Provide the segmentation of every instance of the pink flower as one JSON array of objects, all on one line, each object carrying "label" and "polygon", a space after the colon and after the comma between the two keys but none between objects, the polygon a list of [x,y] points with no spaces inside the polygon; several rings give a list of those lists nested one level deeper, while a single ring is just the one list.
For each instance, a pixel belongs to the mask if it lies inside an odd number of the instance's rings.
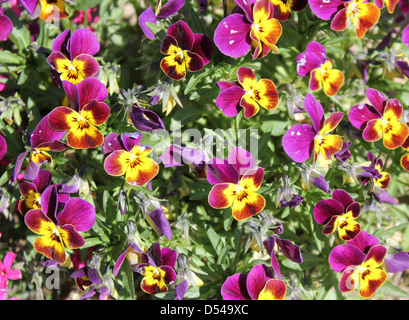
[{"label": "pink flower", "polygon": [[16,280],[21,279],[21,271],[16,269],[11,269],[11,268],[16,256],[16,254],[12,252],[8,252],[4,258],[4,262],[3,263],[0,259],[0,286],[1,290],[6,288],[7,280]]}]

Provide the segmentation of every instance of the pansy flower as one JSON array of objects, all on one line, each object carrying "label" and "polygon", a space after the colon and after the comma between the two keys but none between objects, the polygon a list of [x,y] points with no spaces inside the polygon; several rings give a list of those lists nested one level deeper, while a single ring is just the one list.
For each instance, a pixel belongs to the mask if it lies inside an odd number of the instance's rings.
[{"label": "pansy flower", "polygon": [[299,11],[305,8],[308,3],[308,0],[270,0],[274,7],[274,18],[280,21],[285,21],[291,18],[292,14],[292,11]]},{"label": "pansy flower", "polygon": [[238,114],[244,108],[244,117],[252,117],[258,113],[261,107],[262,107],[268,110],[273,110],[278,106],[279,98],[277,90],[273,81],[266,79],[257,80],[255,73],[250,69],[246,67],[240,67],[237,72],[238,74],[238,82],[224,81],[219,81],[217,84],[221,90],[220,94],[216,97],[216,104],[223,112],[227,117],[232,117]]},{"label": "pansy flower", "polygon": [[319,90],[322,88],[325,94],[330,97],[335,96],[343,84],[344,82],[344,76],[342,72],[333,68],[334,63],[326,55],[326,51],[323,45],[316,41],[312,41],[307,46],[306,51],[298,55],[297,60],[297,74],[300,76],[310,76],[309,88],[314,91]]},{"label": "pansy flower", "polygon": [[62,132],[68,132],[66,139],[69,146],[76,149],[82,149],[95,148],[103,144],[104,136],[96,127],[105,123],[110,114],[110,107],[103,101],[107,98],[108,94],[106,87],[95,78],[87,78],[76,86],[68,81],[63,81],[63,86],[70,102],[71,108],[65,107],[56,107],[49,115],[48,125],[54,130]]},{"label": "pansy flower", "polygon": [[282,143],[284,150],[290,158],[291,158],[296,162],[303,162],[310,158],[313,154],[313,163],[317,161],[319,155],[322,155],[325,160],[331,160],[332,156],[341,150],[343,145],[343,140],[339,135],[327,134],[335,129],[343,118],[344,114],[340,112],[335,112],[331,114],[329,118],[325,119],[323,107],[315,98],[312,94],[307,94],[305,101],[305,109],[312,120],[313,126],[308,124],[296,125],[289,129],[282,139]]},{"label": "pansy flower", "polygon": [[[400,162],[403,169],[409,172],[409,153],[402,156],[402,157]],[[402,148],[409,151],[409,135],[408,137],[404,143],[402,144]],[[405,121],[407,126],[409,127],[409,123],[406,121]]]},{"label": "pansy flower", "polygon": [[284,300],[286,295],[287,289],[285,282],[280,279],[275,279],[272,272],[263,264],[255,265],[248,274],[242,273],[237,273],[227,278],[221,288],[221,294],[224,300]]},{"label": "pansy flower", "polygon": [[78,184],[69,185],[67,184],[63,184],[51,185],[51,174],[49,170],[40,169],[37,177],[31,182],[27,181],[23,181],[19,182],[19,188],[22,198],[18,202],[18,209],[21,214],[24,215],[31,209],[40,209],[42,208],[41,204],[47,203],[50,195],[51,189],[53,186],[57,188],[58,204],[59,206],[63,206],[69,199],[71,193],[75,193],[78,192]]},{"label": "pansy flower", "polygon": [[262,0],[258,1],[254,0],[235,0],[236,4],[241,10],[241,12],[231,14],[221,21],[215,30],[214,41],[219,50],[225,55],[235,58],[239,58],[244,56],[251,50],[253,59],[262,58],[272,51],[278,54],[279,50],[276,44],[282,34],[282,27],[279,21],[274,18],[274,5],[268,0]]},{"label": "pansy flower", "polygon": [[44,20],[53,22],[60,19],[67,18],[69,15],[66,6],[70,1],[56,0],[20,0],[21,5],[26,9],[33,19],[38,17]]},{"label": "pansy flower", "polygon": [[331,268],[336,272],[342,273],[339,285],[340,292],[351,292],[359,285],[359,295],[363,298],[369,299],[375,294],[376,290],[386,282],[388,275],[381,267],[386,255],[386,248],[378,243],[377,239],[363,230],[355,239],[348,242],[344,245],[338,245],[332,250],[329,256],[329,263]]},{"label": "pansy flower", "polygon": [[370,29],[377,23],[380,17],[380,10],[376,5],[365,0],[333,0],[329,1],[325,0],[309,0],[309,4],[313,13],[319,18],[323,20],[332,20],[331,25],[331,29],[337,31],[342,31],[346,29],[351,21],[353,26],[356,31],[357,36],[360,40],[366,33]]},{"label": "pansy flower", "polygon": [[22,278],[21,270],[16,269],[12,269],[13,264],[17,254],[11,251],[4,256],[3,263],[0,259],[0,289],[4,289],[7,288],[7,281],[10,280],[17,280]]},{"label": "pansy flower", "polygon": [[154,294],[168,291],[168,286],[176,282],[176,278],[175,265],[178,255],[176,251],[166,247],[160,248],[160,244],[156,242],[147,250],[146,255],[142,255],[143,263],[132,267],[133,271],[140,273],[143,277],[140,286],[143,291],[149,294]]},{"label": "pansy flower", "polygon": [[200,70],[209,63],[213,53],[213,49],[211,41],[206,35],[198,33],[193,33],[187,23],[181,20],[169,26],[166,37],[162,40],[160,49],[162,54],[167,56],[161,60],[160,66],[164,73],[170,78],[174,80],[181,80],[185,78],[187,70],[191,72],[195,72]]},{"label": "pansy flower", "polygon": [[[9,17],[4,14],[2,8],[0,8],[0,41],[4,41],[8,39],[8,37],[11,33],[13,29],[13,25],[12,22]],[[0,1],[1,4],[3,2],[1,1]]]},{"label": "pansy flower", "polygon": [[7,143],[4,137],[0,134],[0,160],[2,160],[6,154],[7,152]]},{"label": "pansy flower", "polygon": [[148,157],[152,150],[152,147],[138,144],[142,138],[142,133],[125,133],[121,136],[116,133],[111,133],[106,138],[103,147],[103,153],[107,156],[104,162],[104,168],[109,175],[116,176],[120,176],[124,175],[128,184],[141,186],[150,181],[159,173],[159,165],[152,159]]},{"label": "pansy flower", "polygon": [[139,15],[139,24],[142,30],[146,37],[152,40],[156,38],[155,34],[152,32],[146,24],[147,22],[155,24],[158,24],[158,21],[165,19],[171,16],[179,11],[185,4],[185,0],[171,0],[162,6],[162,1],[158,1],[155,11],[150,6]]},{"label": "pansy flower", "polygon": [[96,35],[92,33],[88,28],[76,29],[72,34],[70,28],[61,33],[54,41],[52,45],[52,53],[48,56],[47,61],[58,74],[61,81],[67,80],[76,85],[86,78],[96,76],[99,70],[99,64],[93,56],[99,51],[100,45]]},{"label": "pansy flower", "polygon": [[67,260],[67,254],[65,248],[74,249],[80,248],[85,244],[85,240],[79,232],[85,232],[90,230],[95,221],[95,211],[94,206],[86,201],[79,198],[70,198],[60,212],[57,212],[57,189],[53,187],[48,204],[47,210],[44,209],[44,205],[42,202],[42,209],[33,209],[27,212],[24,219],[25,223],[30,230],[40,236],[34,242],[34,246],[35,250],[50,259],[62,264]]},{"label": "pansy flower", "polygon": [[36,178],[42,165],[47,162],[52,164],[52,157],[48,152],[52,151],[54,152],[58,152],[66,150],[67,144],[60,141],[66,133],[53,130],[48,126],[49,114],[48,114],[42,118],[30,136],[30,149],[18,155],[15,165],[13,176],[13,180],[15,180],[20,171],[26,157],[29,155],[29,160],[27,166],[25,167],[24,178],[27,180],[32,180]]},{"label": "pansy flower", "polygon": [[370,166],[360,166],[361,172],[357,173],[357,177],[361,178],[361,185],[365,185],[370,182],[371,186],[372,191],[376,186],[382,189],[386,189],[390,182],[391,178],[390,174],[382,170],[384,166],[382,159],[376,158],[373,153],[369,152],[367,155],[370,162]]},{"label": "pansy flower", "polygon": [[208,197],[209,204],[214,208],[221,209],[232,207],[232,214],[235,219],[240,221],[254,216],[264,209],[266,202],[264,197],[257,193],[263,180],[264,174],[263,168],[259,167],[255,167],[255,159],[250,153],[243,149],[237,147],[231,151],[227,159],[214,158],[209,161],[206,172],[209,183],[213,185]]},{"label": "pansy flower", "polygon": [[353,106],[349,113],[349,120],[355,128],[363,130],[362,136],[365,141],[371,142],[381,140],[382,138],[384,146],[388,149],[395,149],[403,145],[409,135],[409,130],[408,126],[400,121],[403,113],[403,107],[400,101],[396,99],[389,99],[387,100],[383,94],[377,90],[370,88],[365,91],[370,104],[361,104]]},{"label": "pansy flower", "polygon": [[140,107],[136,102],[135,104],[128,109],[128,117],[137,130],[150,132],[161,129],[166,130],[165,126],[162,120],[154,111]]},{"label": "pansy flower", "polygon": [[354,200],[350,194],[340,188],[333,191],[333,198],[331,199],[321,200],[315,205],[313,214],[315,220],[318,224],[325,225],[322,231],[323,234],[332,234],[337,229],[340,238],[345,241],[349,241],[356,237],[361,231],[361,227],[359,223],[355,221],[360,213],[360,204]]}]

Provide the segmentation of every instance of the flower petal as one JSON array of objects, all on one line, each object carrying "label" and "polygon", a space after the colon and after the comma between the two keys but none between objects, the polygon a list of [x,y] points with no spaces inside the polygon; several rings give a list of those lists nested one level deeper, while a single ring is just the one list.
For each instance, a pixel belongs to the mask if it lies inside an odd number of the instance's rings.
[{"label": "flower petal", "polygon": [[100,49],[100,45],[97,37],[92,31],[87,28],[83,28],[77,29],[72,33],[70,40],[70,50],[71,60],[78,56],[82,54],[87,54],[92,56],[96,54]]},{"label": "flower petal", "polygon": [[316,99],[313,94],[308,93],[305,98],[304,103],[305,109],[312,121],[313,125],[314,128],[317,133],[321,131],[321,130],[324,125],[325,118],[324,117],[324,110],[322,106]]},{"label": "flower petal", "polygon": [[344,83],[344,76],[342,72],[336,69],[332,69],[325,72],[323,78],[323,89],[325,94],[330,97],[335,96],[338,92]]},{"label": "flower petal", "polygon": [[336,272],[343,272],[347,267],[352,266],[356,266],[360,265],[366,259],[366,254],[361,251],[357,247],[349,245],[337,245],[331,252],[329,256],[329,263],[331,268]]},{"label": "flower petal", "polygon": [[155,35],[149,28],[146,24],[146,22],[157,24],[157,21],[156,16],[151,6],[150,8],[150,5],[147,9],[142,12],[139,16],[139,24],[144,34],[151,40],[155,39],[156,37]]},{"label": "flower petal", "polygon": [[273,278],[273,276],[272,272],[268,269],[266,265],[260,264],[262,265],[256,265],[252,268],[247,277],[247,289],[250,296],[252,300],[257,300],[260,293],[263,289],[265,285],[266,282],[272,278]]},{"label": "flower petal", "polygon": [[159,167],[157,163],[153,160],[147,157],[139,157],[133,161],[132,156],[126,173],[126,180],[128,184],[134,185],[141,186],[153,179],[157,175],[159,171]]},{"label": "flower petal", "polygon": [[237,194],[232,206],[232,214],[235,219],[239,221],[244,220],[253,216],[254,216],[263,210],[266,204],[265,198],[257,193],[250,191],[246,191]]},{"label": "flower petal", "polygon": [[367,104],[359,104],[361,105],[356,105],[352,107],[350,111],[348,116],[351,123],[355,128],[363,130],[366,126],[368,121],[381,118],[381,116],[377,110],[372,106]]},{"label": "flower petal", "polygon": [[371,3],[361,3],[357,5],[359,11],[358,14],[352,15],[352,21],[355,28],[358,39],[361,39],[365,35],[367,31],[375,25],[378,21],[380,17],[380,12],[379,8],[375,4]]},{"label": "flower petal", "polygon": [[254,168],[256,162],[254,157],[251,154],[251,153],[246,150],[239,147],[235,147],[237,148],[232,149],[228,156],[227,161],[235,167],[241,177],[247,170]]},{"label": "flower petal", "polygon": [[80,113],[83,118],[94,125],[99,126],[105,123],[107,120],[110,114],[110,109],[108,105],[106,103],[97,101],[98,100],[93,100],[87,104],[82,108],[81,113]]},{"label": "flower petal", "polygon": [[52,232],[56,227],[55,223],[50,220],[51,219],[47,217],[42,210],[38,209],[35,209],[28,211],[24,218],[25,223],[29,229],[33,232],[37,234],[43,235]]},{"label": "flower petal", "polygon": [[314,145],[314,141],[316,134],[313,128],[309,125],[297,125],[289,129],[282,139],[282,143],[284,150],[291,159],[296,162],[303,162],[307,160],[311,156]]},{"label": "flower petal", "polygon": [[214,158],[209,161],[207,165],[207,169],[206,173],[209,183],[213,185],[219,183],[230,183],[237,184],[239,181],[239,174],[235,166],[225,159]]},{"label": "flower petal", "polygon": [[336,200],[332,199],[327,199],[325,200],[320,200],[315,206],[313,211],[313,215],[316,222],[320,224],[324,224],[328,222],[333,216],[338,215],[342,215],[344,212],[344,208],[342,204]]},{"label": "flower petal", "polygon": [[221,294],[224,300],[252,300],[248,294],[246,286],[247,274],[238,273],[228,277],[223,284],[221,288]]},{"label": "flower petal", "polygon": [[264,171],[263,168],[259,167],[259,168],[250,169],[247,171],[245,173],[240,180],[239,185],[241,187],[247,191],[258,191],[260,187],[263,180],[264,175]]},{"label": "flower petal", "polygon": [[234,58],[238,58],[242,57],[247,54],[250,49],[251,45],[251,40],[249,37],[249,33],[251,29],[251,25],[245,17],[241,14],[231,14],[222,20],[219,24],[215,30],[214,37],[214,43],[223,54]]},{"label": "flower petal", "polygon": [[177,42],[178,46],[184,50],[186,50],[191,51],[193,47],[195,39],[194,34],[190,28],[187,23],[182,20],[180,20],[175,23],[169,26],[167,31],[167,35],[173,36]]},{"label": "flower petal", "polygon": [[109,154],[108,156],[105,160],[104,163],[104,167],[106,171],[109,175],[116,176],[120,176],[125,174],[128,168],[130,160],[131,155],[130,152],[123,150],[116,150]]},{"label": "flower petal", "polygon": [[214,185],[211,190],[208,197],[208,201],[210,205],[214,208],[218,209],[222,209],[230,207],[234,202],[237,191],[237,185],[230,183],[219,183]]},{"label": "flower petal", "polygon": [[399,122],[390,122],[383,130],[383,142],[385,147],[389,149],[395,149],[399,147],[403,144],[404,144],[409,135],[409,129],[407,125],[403,123]]},{"label": "flower petal", "polygon": [[237,86],[233,86],[226,89],[222,90],[219,94],[216,99],[216,104],[223,112],[226,116],[231,117],[236,116],[240,112],[242,108],[240,105],[240,101],[245,92],[243,89]]},{"label": "flower petal", "polygon": [[312,52],[303,52],[297,56],[296,63],[297,61],[297,74],[300,76],[305,76],[309,75],[311,71],[315,69],[320,67],[322,63],[322,59],[316,54]]},{"label": "flower petal", "polygon": [[337,8],[344,6],[345,1],[339,0],[333,0],[328,2],[327,0],[309,0],[309,5],[313,13],[319,18],[323,20],[329,20],[333,18],[336,13],[339,9]]},{"label": "flower petal", "polygon": [[65,205],[63,211],[59,212],[57,217],[59,226],[63,226],[68,224],[74,226],[76,231],[83,232],[89,231],[92,227],[95,221],[95,209],[93,205],[86,201],[82,199],[73,197],[69,199]]},{"label": "flower petal", "polygon": [[364,130],[362,135],[365,141],[371,142],[380,140],[382,138],[383,128],[383,124],[381,119],[376,119],[368,121],[367,125]]},{"label": "flower petal", "polygon": [[77,149],[84,149],[95,148],[103,144],[104,140],[104,137],[100,131],[93,125],[87,121],[79,121],[76,128],[71,128],[67,135],[67,142],[72,148]]},{"label": "flower petal", "polygon": [[284,300],[286,295],[287,288],[284,281],[279,279],[271,279],[266,282],[264,287],[261,291],[258,297],[258,300]]}]

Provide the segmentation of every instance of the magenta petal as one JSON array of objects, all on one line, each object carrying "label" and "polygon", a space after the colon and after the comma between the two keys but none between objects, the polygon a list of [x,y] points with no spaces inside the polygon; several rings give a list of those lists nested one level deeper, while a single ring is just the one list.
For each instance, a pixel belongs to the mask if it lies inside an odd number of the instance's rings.
[{"label": "magenta petal", "polygon": [[24,7],[25,11],[26,9],[31,16],[34,12],[38,2],[40,2],[37,0],[19,0],[20,4]]},{"label": "magenta petal", "polygon": [[7,40],[13,29],[13,25],[11,20],[5,15],[2,14],[0,10],[0,41]]},{"label": "magenta petal", "polygon": [[47,170],[41,169],[40,170],[38,173],[38,177],[33,180],[33,184],[35,185],[37,189],[40,193],[44,191],[44,189],[50,185],[51,181],[51,172]]},{"label": "magenta petal", "polygon": [[321,63],[325,63],[327,59],[325,47],[323,45],[316,41],[311,41],[307,46],[306,51],[309,52],[316,54],[321,60]]},{"label": "magenta petal", "polygon": [[126,150],[130,152],[135,145],[139,145],[141,140],[143,136],[142,133],[138,132],[128,133],[126,132],[122,134],[122,142]]},{"label": "magenta petal", "polygon": [[32,133],[30,137],[30,143],[32,147],[36,147],[46,142],[50,142],[54,140],[61,140],[61,139],[65,134],[65,132],[57,131],[53,130],[48,126],[48,122],[49,114],[48,114],[42,118]]},{"label": "magenta petal", "polygon": [[240,274],[238,273],[228,277],[223,284],[221,288],[221,294],[224,300],[252,300],[248,294],[246,287],[246,283],[248,275],[246,274]]},{"label": "magenta petal", "polygon": [[206,172],[209,183],[213,185],[220,183],[232,183],[237,184],[239,181],[239,174],[235,167],[226,160],[224,159],[214,158],[208,163]]},{"label": "magenta petal", "polygon": [[229,164],[230,163],[235,167],[241,177],[247,170],[255,168],[255,163],[256,163],[255,159],[251,154],[250,152],[239,147],[235,147],[229,154],[227,159]]},{"label": "magenta petal", "polygon": [[250,49],[251,45],[251,40],[249,36],[249,33],[251,29],[251,24],[247,21],[243,15],[239,14],[232,14],[222,20],[219,24],[215,30],[214,37],[214,43],[223,54],[231,57],[236,58],[242,57],[247,54]]},{"label": "magenta petal", "polygon": [[218,81],[220,82],[216,82],[216,83],[222,91],[231,87],[237,87],[241,88],[241,86],[239,86],[236,82],[230,81]]},{"label": "magenta petal", "polygon": [[95,221],[95,209],[93,205],[84,200],[75,197],[69,199],[64,208],[58,215],[58,225],[64,225],[69,224],[74,226],[76,230],[81,232],[85,232],[91,229]]},{"label": "magenta petal", "polygon": [[353,246],[347,245],[339,245],[334,248],[331,252],[329,256],[329,263],[331,268],[336,272],[341,272],[349,266],[361,265],[366,258],[366,254],[361,251],[357,248]]},{"label": "magenta petal", "polygon": [[331,218],[335,215],[341,215],[344,213],[344,209],[343,205],[339,202],[335,200],[331,199],[326,199],[328,200],[321,200],[315,205],[313,214],[315,219],[317,223],[322,224],[326,223]]},{"label": "magenta petal", "polygon": [[58,196],[57,189],[54,185],[50,185],[42,192],[41,197],[41,210],[46,214],[48,218],[55,222],[55,218],[57,210],[58,204]]},{"label": "magenta petal", "polygon": [[79,110],[80,109],[90,102],[96,100],[100,102],[104,102],[108,97],[108,91],[105,85],[95,78],[87,78],[82,81],[77,85]]},{"label": "magenta petal", "polygon": [[347,14],[347,8],[345,8],[341,10],[334,16],[334,18],[331,23],[331,29],[337,31],[342,31],[346,29],[348,25],[349,21]]},{"label": "magenta petal", "polygon": [[174,14],[180,10],[184,5],[185,4],[185,0],[171,0],[162,6],[157,16],[159,18],[165,18],[170,16]]},{"label": "magenta petal", "polygon": [[333,199],[337,201],[342,204],[344,208],[346,208],[351,204],[355,202],[353,198],[349,193],[344,190],[340,189],[337,189],[333,191]]},{"label": "magenta petal", "polygon": [[194,34],[190,28],[187,23],[182,20],[180,20],[175,23],[169,26],[168,30],[167,31],[167,35],[173,36],[176,40],[179,47],[185,50],[192,51],[195,39]]},{"label": "magenta petal", "polygon": [[409,269],[409,256],[408,252],[397,252],[399,253],[391,254],[387,254],[385,258],[385,263],[388,269],[388,272],[393,273],[404,271]]},{"label": "magenta petal", "polygon": [[0,160],[4,157],[7,152],[7,144],[5,139],[1,134],[0,137]]},{"label": "magenta petal", "polygon": [[313,145],[316,133],[313,128],[309,125],[296,125],[287,131],[282,140],[282,143],[284,150],[291,159],[296,162],[304,162],[310,157],[312,153]]},{"label": "magenta petal", "polygon": [[339,7],[344,5],[346,1],[338,0],[326,1],[328,0],[309,0],[309,5],[313,13],[319,18],[323,20],[329,20],[333,18],[333,17],[339,9]]},{"label": "magenta petal", "polygon": [[304,76],[309,75],[311,71],[321,66],[321,60],[319,56],[312,52],[303,52],[297,56],[296,63],[297,61],[297,74],[300,76]]},{"label": "magenta petal", "polygon": [[16,160],[13,172],[13,181],[16,181],[17,175],[20,173],[23,163],[29,152],[27,151],[24,152],[18,155]]},{"label": "magenta petal", "polygon": [[52,51],[55,52],[60,52],[66,55],[69,55],[69,52],[67,50],[68,44],[71,37],[71,30],[69,29],[67,29],[57,36],[53,42],[52,47]]},{"label": "magenta petal", "polygon": [[120,134],[116,133],[110,133],[105,137],[104,142],[101,148],[103,154],[106,155],[116,150],[125,150],[125,148],[123,145]]},{"label": "magenta petal", "polygon": [[240,9],[245,13],[247,19],[250,23],[254,22],[253,17],[253,4],[254,4],[258,1],[256,0],[235,0],[235,2]]},{"label": "magenta petal", "polygon": [[407,26],[406,26],[402,32],[402,41],[405,45],[409,47],[409,25]]},{"label": "magenta petal", "polygon": [[149,7],[141,13],[139,17],[139,24],[144,34],[151,40],[155,39],[156,37],[154,33],[147,27],[146,22],[152,23],[156,25],[157,21],[153,8]]},{"label": "magenta petal", "polygon": [[195,40],[193,45],[192,52],[197,53],[203,60],[204,65],[207,65],[210,61],[213,55],[213,45],[210,39],[206,35],[202,34],[194,34]]},{"label": "magenta petal", "polygon": [[274,277],[271,271],[269,271],[265,265],[255,265],[249,273],[247,279],[247,289],[249,294],[252,299],[253,300],[257,300],[260,292],[261,292],[265,285],[266,281]]},{"label": "magenta petal", "polygon": [[152,222],[153,224],[152,228],[154,229],[156,233],[160,236],[164,235],[169,241],[172,239],[172,232],[169,221],[167,219],[163,210],[161,206],[159,205],[156,209],[156,210],[148,212],[147,214]]},{"label": "magenta petal", "polygon": [[356,105],[351,108],[348,116],[351,123],[355,128],[363,130],[365,127],[368,121],[381,118],[381,116],[374,107],[371,106],[366,104],[362,104],[360,105]]},{"label": "magenta petal", "polygon": [[365,253],[367,253],[371,247],[379,244],[379,242],[376,236],[370,234],[363,230],[355,237],[355,238],[347,243],[348,245],[353,246],[357,248],[361,251]]},{"label": "magenta petal", "polygon": [[324,118],[324,111],[322,105],[315,99],[314,95],[310,94],[306,94],[304,105],[305,103],[305,108],[313,123],[314,128],[317,133],[320,131],[324,124],[325,119]]},{"label": "magenta petal", "polygon": [[280,266],[276,256],[276,254],[274,250],[275,246],[275,236],[271,236],[266,238],[263,242],[264,247],[269,255],[270,255],[270,260],[273,270],[278,278],[284,278],[281,274]]},{"label": "magenta petal", "polygon": [[162,267],[164,265],[171,266],[169,267],[174,268],[176,263],[177,257],[178,256],[177,251],[166,247],[163,247],[161,250]]},{"label": "magenta petal", "polygon": [[372,88],[368,88],[366,91],[367,98],[368,98],[371,104],[379,113],[381,116],[383,113],[383,112],[386,100],[385,96],[380,92],[377,90]]},{"label": "magenta petal", "polygon": [[71,61],[76,57],[81,54],[88,54],[92,56],[96,54],[100,49],[100,45],[97,37],[92,31],[87,28],[81,28],[83,29],[78,29],[74,31],[70,39],[70,49]]},{"label": "magenta petal", "polygon": [[231,86],[231,87],[221,91],[216,99],[216,104],[223,112],[226,116],[230,117],[234,117],[240,112],[242,108],[239,103],[241,99],[245,92],[241,87],[235,86]]}]

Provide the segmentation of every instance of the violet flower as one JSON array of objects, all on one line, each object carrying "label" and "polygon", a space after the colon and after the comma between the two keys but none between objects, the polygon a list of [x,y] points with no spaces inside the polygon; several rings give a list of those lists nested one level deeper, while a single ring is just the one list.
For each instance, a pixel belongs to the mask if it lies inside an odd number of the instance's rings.
[{"label": "violet flower", "polygon": [[165,126],[162,120],[154,111],[140,107],[136,102],[129,110],[129,117],[136,129],[142,131],[151,132],[155,130],[159,130],[161,129],[166,130]]},{"label": "violet flower", "polygon": [[[9,17],[5,15],[2,8],[0,8],[0,41],[6,41],[11,33],[13,29],[13,25],[12,22]],[[0,3],[3,3],[9,1],[7,0],[1,0]]]},{"label": "violet flower", "polygon": [[286,295],[287,288],[285,282],[279,279],[274,279],[272,272],[264,264],[260,264],[253,267],[248,274],[242,273],[237,273],[227,278],[221,288],[221,294],[224,300],[284,300]]},{"label": "violet flower", "polygon": [[168,1],[165,5],[161,6],[161,1],[162,0],[158,1],[158,5],[155,9],[155,11],[150,7],[142,12],[139,16],[139,24],[144,34],[151,40],[155,39],[156,35],[152,32],[146,24],[148,22],[157,25],[160,20],[165,19],[178,12],[185,4],[185,0],[172,0]]}]

